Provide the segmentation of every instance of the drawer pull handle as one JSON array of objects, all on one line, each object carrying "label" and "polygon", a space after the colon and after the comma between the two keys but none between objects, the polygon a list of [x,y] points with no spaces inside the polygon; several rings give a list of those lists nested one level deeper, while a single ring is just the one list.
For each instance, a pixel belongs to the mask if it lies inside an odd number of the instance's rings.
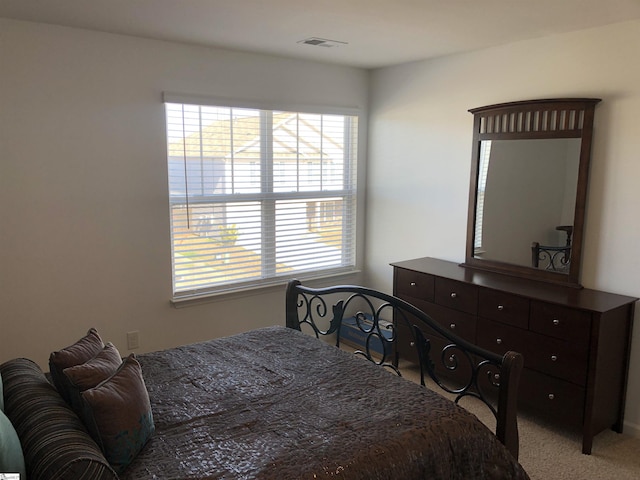
[{"label": "drawer pull handle", "polygon": [[504,310],[504,306],[502,305],[498,305],[497,308],[498,311],[502,311]]},{"label": "drawer pull handle", "polygon": [[411,287],[415,287],[416,286],[416,282],[411,282],[410,285]]},{"label": "drawer pull handle", "polygon": [[560,320],[558,319],[553,319],[553,324],[554,326],[558,326],[560,324]]},{"label": "drawer pull handle", "polygon": [[455,323],[451,323],[450,325],[450,329],[455,330],[456,326],[456,324]]},{"label": "drawer pull handle", "polygon": [[552,355],[551,357],[551,361],[555,362],[556,360],[557,362],[557,357],[556,355]]},{"label": "drawer pull handle", "polygon": [[501,338],[497,338],[496,341],[496,342],[498,345],[502,344],[502,340]]},{"label": "drawer pull handle", "polygon": [[548,396],[549,400],[554,400],[555,396],[553,393],[550,393]]},{"label": "drawer pull handle", "polygon": [[416,347],[414,346],[416,345],[414,341],[412,341],[411,343],[410,341],[410,346],[412,347]]},{"label": "drawer pull handle", "polygon": [[450,295],[450,297],[455,299],[456,297],[457,299],[457,294],[456,292],[452,292]]}]

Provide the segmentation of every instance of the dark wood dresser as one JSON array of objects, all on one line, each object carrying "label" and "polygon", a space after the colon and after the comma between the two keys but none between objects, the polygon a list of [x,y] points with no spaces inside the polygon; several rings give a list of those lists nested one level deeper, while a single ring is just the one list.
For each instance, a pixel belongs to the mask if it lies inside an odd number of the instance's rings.
[{"label": "dark wood dresser", "polygon": [[[552,422],[582,429],[582,452],[590,455],[594,436],[608,427],[622,433],[632,324],[636,298],[587,289],[562,286],[464,267],[456,263],[430,258],[422,258],[391,264],[394,268],[394,294],[413,304],[462,337],[500,355],[511,349],[524,354],[525,364],[519,391],[519,408]],[[399,330],[398,353],[400,358],[415,361],[408,353],[409,347],[403,330]]]}]

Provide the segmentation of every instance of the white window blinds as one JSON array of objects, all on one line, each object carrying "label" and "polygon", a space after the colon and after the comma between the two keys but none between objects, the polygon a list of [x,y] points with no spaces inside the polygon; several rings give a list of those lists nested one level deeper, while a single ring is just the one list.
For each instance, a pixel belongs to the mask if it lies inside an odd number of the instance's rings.
[{"label": "white window blinds", "polygon": [[355,268],[357,116],[291,112],[180,103],[166,103],[174,299],[178,299],[281,282],[290,278],[304,278],[348,271]]},{"label": "white window blinds", "polygon": [[477,254],[481,253],[483,242],[483,217],[486,187],[489,170],[489,164],[491,149],[491,140],[481,141],[479,159],[478,184],[476,206],[475,239],[474,237],[474,249]]}]

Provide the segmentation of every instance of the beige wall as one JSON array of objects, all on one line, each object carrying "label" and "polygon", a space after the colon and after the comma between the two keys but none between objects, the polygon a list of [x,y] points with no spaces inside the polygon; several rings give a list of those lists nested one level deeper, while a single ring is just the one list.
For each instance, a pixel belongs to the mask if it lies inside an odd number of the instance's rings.
[{"label": "beige wall", "polygon": [[[374,71],[371,82],[367,210],[367,257],[365,270],[371,286],[391,290],[392,272],[387,263],[423,256],[430,256],[456,261],[464,260],[467,205],[471,153],[472,115],[466,111],[472,107],[517,100],[560,97],[596,97],[604,99],[596,110],[595,132],[588,199],[582,283],[588,287],[640,297],[640,217],[637,213],[640,171],[639,151],[640,65],[637,59],[640,42],[640,22],[635,21],[601,28],[560,35]],[[626,431],[640,436],[640,329],[636,328],[633,343],[626,414]],[[402,238],[402,250],[396,247]]]},{"label": "beige wall", "polygon": [[[126,331],[140,331],[141,352],[221,336],[271,324],[284,324],[284,287],[180,309],[171,306],[171,274],[163,91],[295,104],[361,107],[365,120],[369,73],[359,69],[220,50],[0,19],[0,362],[18,356],[30,357],[45,367],[49,352],[66,345],[94,326],[126,354]],[[366,135],[366,120],[360,127]]]}]

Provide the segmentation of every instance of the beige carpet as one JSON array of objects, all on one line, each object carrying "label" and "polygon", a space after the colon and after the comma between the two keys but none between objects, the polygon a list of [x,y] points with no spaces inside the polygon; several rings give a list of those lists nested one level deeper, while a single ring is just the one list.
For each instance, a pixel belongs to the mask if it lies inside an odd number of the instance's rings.
[{"label": "beige carpet", "polygon": [[[582,442],[580,433],[561,430],[550,425],[541,424],[537,420],[520,413],[519,418],[520,448],[519,461],[532,480],[640,480],[640,439],[608,430],[601,433],[595,437],[591,455],[585,455],[581,453]],[[493,430],[495,429],[495,419],[482,403],[473,399],[466,399],[459,404],[472,412]],[[413,368],[402,366],[403,376],[419,383],[419,372]]]},{"label": "beige carpet", "polygon": [[595,437],[591,455],[582,455],[581,450],[581,435],[577,433],[567,432],[537,423],[532,419],[520,414],[519,419],[520,443],[520,462],[533,480],[552,479],[593,480],[597,479],[628,480],[638,480],[640,476],[640,439],[606,430]]}]

